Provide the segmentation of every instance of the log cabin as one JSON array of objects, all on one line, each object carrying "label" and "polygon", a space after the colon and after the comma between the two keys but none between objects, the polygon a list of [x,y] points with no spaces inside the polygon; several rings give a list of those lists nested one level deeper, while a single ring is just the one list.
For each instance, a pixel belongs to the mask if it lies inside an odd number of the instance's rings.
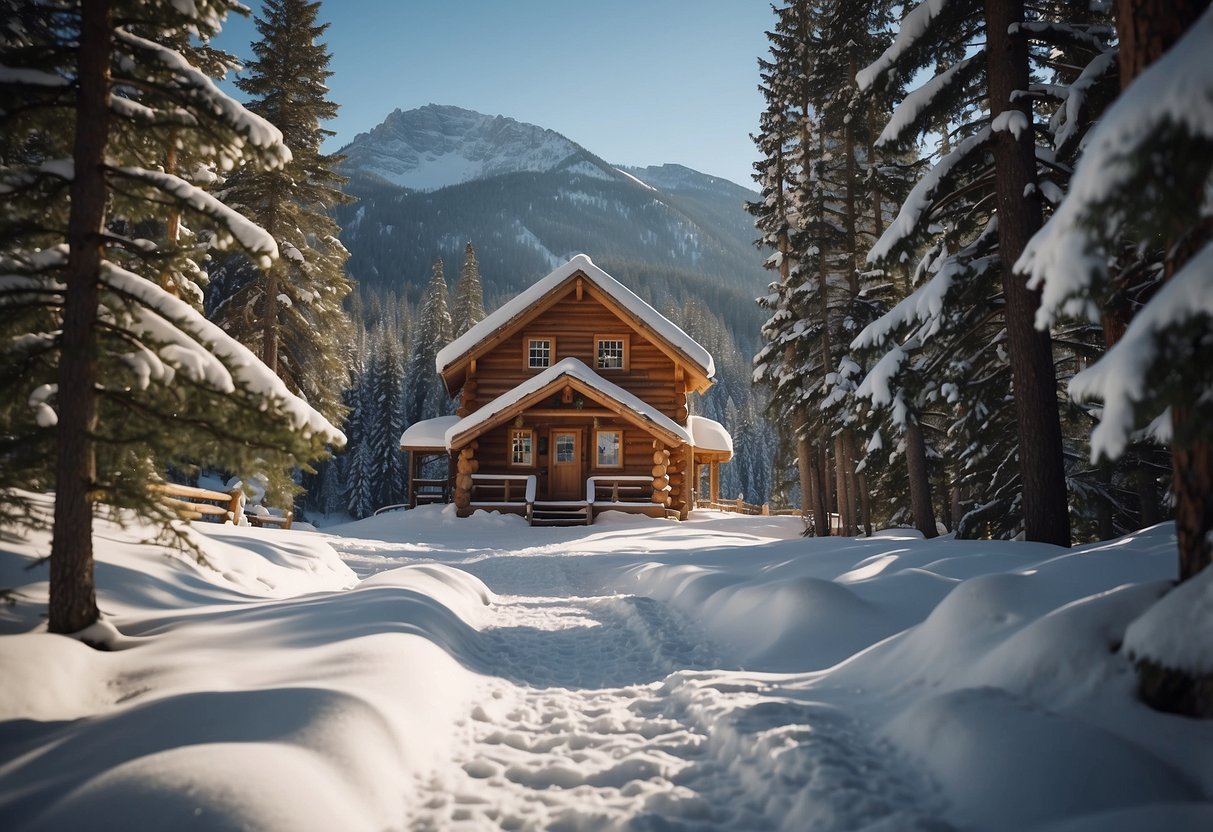
[{"label": "log cabin", "polygon": [[[732,439],[722,424],[689,413],[688,396],[709,390],[715,373],[713,357],[687,334],[582,254],[547,275],[443,348],[435,363],[448,393],[458,401],[455,415],[412,424],[401,437],[400,448],[409,453],[409,504],[453,501],[460,517],[481,509],[521,513],[534,525],[587,524],[603,511],[618,510],[685,519],[694,505],[702,468],[708,467],[711,499],[717,501],[718,465],[732,458]],[[439,456],[448,459],[448,479],[421,478],[422,464]]]}]

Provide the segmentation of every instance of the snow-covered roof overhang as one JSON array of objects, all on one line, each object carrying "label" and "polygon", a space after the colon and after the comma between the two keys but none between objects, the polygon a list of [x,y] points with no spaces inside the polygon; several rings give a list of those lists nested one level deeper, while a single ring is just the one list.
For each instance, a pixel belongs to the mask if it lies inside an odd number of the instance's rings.
[{"label": "snow-covered roof overhang", "polygon": [[675,444],[692,444],[692,437],[687,429],[632,393],[605,379],[576,358],[567,358],[494,399],[447,429],[445,436],[446,448],[457,448],[551,394],[553,390],[568,385],[601,404],[612,407],[620,416]]},{"label": "snow-covered roof overhang", "polygon": [[688,419],[688,427],[697,456],[710,457],[716,461],[729,461],[733,455],[733,441],[730,433],[721,423],[705,417],[692,415]]},{"label": "snow-covered roof overhang", "polygon": [[459,417],[453,416],[443,416],[414,423],[405,430],[399,440],[399,446],[401,450],[445,450],[446,446],[445,436],[448,429],[460,421]]},{"label": "snow-covered roof overhang", "polygon": [[646,330],[677,353],[703,377],[705,390],[715,373],[714,361],[710,353],[680,328],[592,262],[588,255],[579,254],[510,300],[438,352],[435,363],[438,373],[449,381],[449,372],[476,351],[477,347],[494,336],[526,320],[546,306],[545,302],[557,299],[560,285],[580,274],[603,295],[629,316],[641,329]]}]

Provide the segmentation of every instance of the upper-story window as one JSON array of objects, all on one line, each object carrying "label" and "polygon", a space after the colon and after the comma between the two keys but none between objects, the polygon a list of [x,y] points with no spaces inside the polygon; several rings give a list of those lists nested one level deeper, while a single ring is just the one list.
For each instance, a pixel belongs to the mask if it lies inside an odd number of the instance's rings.
[{"label": "upper-story window", "polygon": [[532,336],[525,339],[526,349],[526,366],[531,369],[543,369],[552,366],[555,350],[555,339],[545,336]]},{"label": "upper-story window", "polygon": [[597,369],[615,369],[626,370],[628,366],[628,355],[629,345],[627,336],[600,336],[595,339],[595,365]]}]

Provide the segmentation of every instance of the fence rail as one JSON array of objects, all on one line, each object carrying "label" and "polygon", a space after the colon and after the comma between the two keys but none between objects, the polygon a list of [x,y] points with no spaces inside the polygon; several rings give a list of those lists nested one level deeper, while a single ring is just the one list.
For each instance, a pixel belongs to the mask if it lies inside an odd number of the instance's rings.
[{"label": "fence rail", "polygon": [[[801,517],[810,531],[815,527],[813,512],[804,512],[797,508],[773,508],[768,504],[757,505],[748,503],[739,498],[733,501],[697,501],[696,507],[751,516],[792,516]],[[842,532],[841,516],[836,513],[829,513],[831,534],[838,534]]]},{"label": "fence rail", "polygon": [[159,496],[160,502],[172,509],[184,520],[198,520],[209,518],[220,522],[229,518],[233,524],[240,524],[243,513],[243,499],[240,489],[234,489],[228,493],[173,483],[160,483],[151,485],[151,491]]}]

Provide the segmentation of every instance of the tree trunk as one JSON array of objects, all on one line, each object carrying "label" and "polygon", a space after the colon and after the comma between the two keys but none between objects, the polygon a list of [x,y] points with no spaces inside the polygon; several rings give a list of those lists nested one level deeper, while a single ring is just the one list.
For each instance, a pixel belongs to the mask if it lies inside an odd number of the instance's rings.
[{"label": "tree trunk", "polygon": [[855,534],[853,506],[850,501],[851,495],[847,475],[849,462],[847,456],[843,437],[840,432],[834,439],[835,463],[835,485],[837,493],[838,511],[840,518],[841,532],[843,536],[851,536]]},{"label": "tree trunk", "polygon": [[823,440],[814,450],[812,455],[817,459],[813,466],[813,473],[815,500],[814,510],[815,514],[816,535],[820,537],[830,536],[832,532],[830,521],[830,508],[827,472],[828,466],[826,444]]},{"label": "tree trunk", "polygon": [[1175,496],[1175,519],[1179,558],[1179,578],[1181,582],[1195,576],[1213,561],[1213,544],[1210,533],[1213,529],[1213,442],[1200,434],[1207,431],[1207,427],[1194,418],[1195,414],[1188,408],[1172,406],[1173,439],[1173,489]]},{"label": "tree trunk", "polygon": [[1116,11],[1119,48],[1118,53],[1121,89],[1125,89],[1142,71],[1165,53],[1196,20],[1209,4],[1209,0],[1117,0]]},{"label": "tree trunk", "polygon": [[76,633],[99,620],[93,573],[92,504],[96,473],[94,433],[97,423],[97,319],[100,271],[103,254],[102,232],[105,220],[106,186],[103,164],[108,137],[109,58],[111,36],[108,0],[95,0],[82,4],[77,70],[76,116],[68,236],[69,249],[59,365],[55,508],[50,564],[49,630],[54,633]]},{"label": "tree trunk", "polygon": [[1159,507],[1154,475],[1146,463],[1144,456],[1139,456],[1139,463],[1134,472],[1134,476],[1139,504],[1139,520],[1143,528],[1155,525],[1163,520]]},{"label": "tree trunk", "polygon": [[908,419],[906,427],[906,452],[912,512],[916,528],[927,538],[933,538],[937,535],[928,470],[925,440],[920,426],[915,419]]},{"label": "tree trunk", "polygon": [[812,447],[807,437],[803,435],[797,435],[796,442],[799,482],[801,491],[801,512],[803,516],[808,516],[812,513],[815,499],[813,486],[812,465]]},{"label": "tree trunk", "polygon": [[987,35],[987,70],[992,119],[1009,110],[1019,110],[1028,121],[1017,139],[1009,130],[998,133],[993,146],[1000,258],[1003,264],[1003,285],[1006,302],[1005,317],[1012,374],[1023,488],[1025,535],[1028,540],[1070,546],[1070,530],[1062,442],[1050,335],[1035,328],[1035,316],[1039,303],[1039,292],[1028,289],[1025,277],[1011,269],[1031,237],[1041,226],[1041,207],[1037,197],[1025,198],[1025,194],[1036,190],[1036,165],[1030,101],[1024,96],[1012,103],[1012,93],[1029,88],[1027,38],[1007,35],[1010,26],[1024,22],[1024,0],[985,0]]}]

